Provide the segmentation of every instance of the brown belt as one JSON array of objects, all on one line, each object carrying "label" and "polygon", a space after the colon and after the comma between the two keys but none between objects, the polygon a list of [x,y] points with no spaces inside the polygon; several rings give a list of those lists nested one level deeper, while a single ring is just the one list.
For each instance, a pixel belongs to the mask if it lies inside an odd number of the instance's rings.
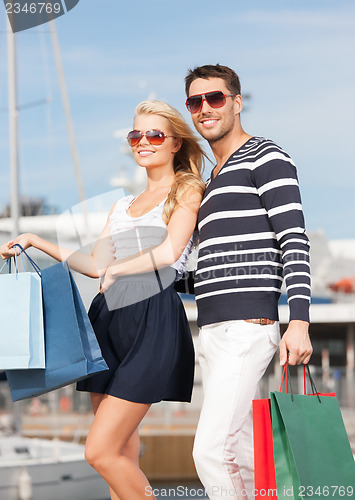
[{"label": "brown belt", "polygon": [[267,318],[260,318],[256,319],[248,319],[244,320],[244,321],[255,324],[259,324],[263,326],[267,325],[271,325],[275,323],[275,321],[274,320],[270,320]]}]

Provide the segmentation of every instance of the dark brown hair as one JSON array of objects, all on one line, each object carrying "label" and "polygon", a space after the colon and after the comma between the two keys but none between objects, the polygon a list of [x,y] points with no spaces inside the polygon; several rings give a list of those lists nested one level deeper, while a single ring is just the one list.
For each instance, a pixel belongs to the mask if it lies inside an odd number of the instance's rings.
[{"label": "dark brown hair", "polygon": [[241,86],[240,81],[238,76],[231,68],[219,64],[215,65],[207,65],[196,67],[192,70],[188,70],[188,73],[185,79],[185,91],[188,98],[189,94],[189,90],[192,82],[199,78],[205,79],[214,78],[219,78],[223,79],[229,91],[234,94],[241,94]]}]

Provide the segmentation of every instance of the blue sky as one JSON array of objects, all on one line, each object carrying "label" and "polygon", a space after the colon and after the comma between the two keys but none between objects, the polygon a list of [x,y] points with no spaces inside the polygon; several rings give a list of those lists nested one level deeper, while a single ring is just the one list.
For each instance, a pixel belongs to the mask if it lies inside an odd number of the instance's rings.
[{"label": "blue sky", "polygon": [[[322,229],[329,238],[355,238],[355,141],[353,136],[355,129],[355,1],[333,0],[227,0],[220,2],[205,0],[150,1],[82,0],[73,10],[56,21],[87,198],[111,190],[110,179],[118,174],[122,166],[133,176],[134,162],[120,151],[121,143],[113,134],[115,130],[131,127],[135,105],[152,95],[177,107],[191,123],[188,113],[184,107],[184,77],[188,68],[203,64],[220,62],[235,69],[241,78],[243,91],[252,95],[241,118],[246,132],[271,138],[289,152],[297,165],[308,231]],[[61,102],[48,25],[16,34],[18,59],[18,100],[20,105],[51,97],[49,104],[20,111],[21,194],[44,197],[63,211],[78,201],[63,108]],[[0,7],[0,210],[9,198],[9,165],[7,99],[6,24],[4,7]]]}]

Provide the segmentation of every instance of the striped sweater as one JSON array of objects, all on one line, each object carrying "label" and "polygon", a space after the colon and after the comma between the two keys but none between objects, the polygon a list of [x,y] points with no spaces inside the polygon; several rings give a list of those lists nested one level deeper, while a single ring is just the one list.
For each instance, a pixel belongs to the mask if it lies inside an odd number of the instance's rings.
[{"label": "striped sweater", "polygon": [[228,159],[216,176],[208,181],[198,216],[199,240],[199,249],[197,269],[195,275],[195,294],[198,310],[198,326],[224,321],[264,317],[278,321],[278,301],[281,291],[281,285],[285,279],[291,320],[296,319],[309,321],[310,285],[309,244],[305,229],[296,169],[292,159],[281,148],[271,141],[260,137],[252,137]]}]

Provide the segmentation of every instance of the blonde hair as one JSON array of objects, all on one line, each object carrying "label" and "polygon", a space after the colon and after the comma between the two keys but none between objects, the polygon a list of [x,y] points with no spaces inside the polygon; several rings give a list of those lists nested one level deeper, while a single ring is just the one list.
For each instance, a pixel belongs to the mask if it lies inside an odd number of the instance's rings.
[{"label": "blonde hair", "polygon": [[202,195],[205,189],[205,184],[201,176],[204,166],[204,160],[207,156],[199,144],[199,140],[185,121],[182,115],[174,108],[162,101],[151,100],[142,102],[136,107],[135,116],[143,114],[152,114],[161,116],[167,119],[169,123],[172,136],[182,139],[182,144],[179,150],[174,156],[174,160],[173,164],[175,175],[175,180],[172,186],[167,199],[164,205],[163,216],[164,224],[168,223],[174,211],[189,187],[193,187]]}]

